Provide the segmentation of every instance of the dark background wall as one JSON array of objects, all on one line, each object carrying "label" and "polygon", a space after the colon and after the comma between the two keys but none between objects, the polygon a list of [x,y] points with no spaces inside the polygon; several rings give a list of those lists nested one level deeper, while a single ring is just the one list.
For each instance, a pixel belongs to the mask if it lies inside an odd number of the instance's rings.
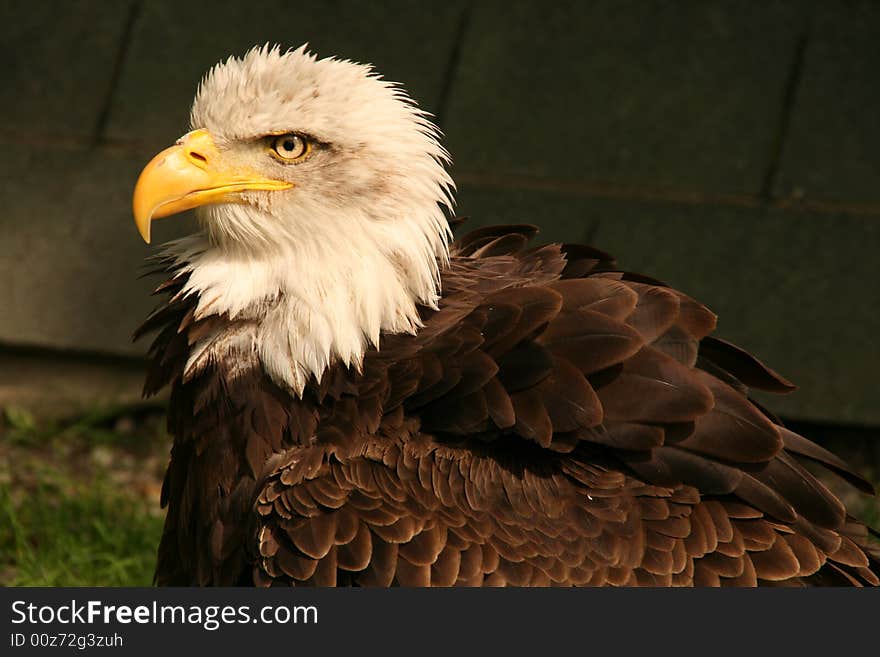
[{"label": "dark background wall", "polygon": [[[317,53],[371,62],[388,78],[400,81],[439,121],[454,159],[460,211],[475,223],[536,222],[547,240],[585,240],[614,253],[622,266],[659,277],[702,300],[720,315],[718,334],[749,349],[802,387],[796,394],[767,402],[778,413],[801,420],[867,426],[880,426],[880,398],[875,377],[880,363],[880,266],[876,257],[880,243],[880,2],[639,1],[523,2],[448,0],[441,2],[343,2],[108,0],[33,3],[27,0],[1,0],[0,13],[0,219],[0,403],[60,398],[86,403],[117,401],[135,395],[145,344],[131,345],[130,332],[150,307],[150,282],[135,278],[149,249],[140,243],[129,214],[130,192],[142,164],[186,130],[189,104],[200,76],[214,62],[268,41],[294,47],[307,40]],[[157,243],[184,233],[193,226],[180,218],[153,227]]]}]

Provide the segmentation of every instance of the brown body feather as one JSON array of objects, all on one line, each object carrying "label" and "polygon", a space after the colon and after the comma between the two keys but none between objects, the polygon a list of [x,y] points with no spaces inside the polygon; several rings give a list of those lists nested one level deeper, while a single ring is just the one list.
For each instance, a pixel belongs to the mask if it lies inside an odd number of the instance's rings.
[{"label": "brown body feather", "polygon": [[155,580],[161,585],[635,585],[878,584],[879,563],[865,545],[865,528],[848,517],[842,503],[797,462],[802,457],[822,464],[866,491],[871,487],[836,457],[788,430],[747,398],[749,387],[785,392],[794,386],[741,349],[710,336],[716,317],[689,297],[649,278],[616,271],[611,256],[585,246],[527,246],[536,231],[528,225],[477,230],[454,243],[439,310],[422,309],[423,329],[416,335],[384,335],[379,349],[367,351],[361,373],[335,366],[297,398],[276,386],[259,367],[241,373],[223,358],[194,373],[183,372],[192,343],[207,333],[241,328],[222,317],[194,318],[192,298],[180,298],[185,274],[164,268],[176,276],[160,289],[171,298],[141,329],[161,331],[154,342],[146,392],[173,385],[168,425],[176,440],[162,493],[168,511]]}]

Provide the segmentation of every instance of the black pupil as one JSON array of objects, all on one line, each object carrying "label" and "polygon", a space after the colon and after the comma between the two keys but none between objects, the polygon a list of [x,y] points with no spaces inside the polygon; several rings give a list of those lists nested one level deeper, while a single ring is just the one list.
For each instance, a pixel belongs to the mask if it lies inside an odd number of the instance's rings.
[{"label": "black pupil", "polygon": [[292,151],[296,148],[296,143],[294,139],[290,138],[284,140],[283,145],[283,149],[287,151]]}]

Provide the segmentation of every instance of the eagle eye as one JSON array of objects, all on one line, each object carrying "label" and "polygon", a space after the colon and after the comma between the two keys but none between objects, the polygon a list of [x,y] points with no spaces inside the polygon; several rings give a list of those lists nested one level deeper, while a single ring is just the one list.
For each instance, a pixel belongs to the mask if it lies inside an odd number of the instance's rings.
[{"label": "eagle eye", "polygon": [[287,134],[274,137],[271,143],[272,152],[283,162],[293,162],[301,160],[309,153],[311,147],[309,142],[298,134]]}]

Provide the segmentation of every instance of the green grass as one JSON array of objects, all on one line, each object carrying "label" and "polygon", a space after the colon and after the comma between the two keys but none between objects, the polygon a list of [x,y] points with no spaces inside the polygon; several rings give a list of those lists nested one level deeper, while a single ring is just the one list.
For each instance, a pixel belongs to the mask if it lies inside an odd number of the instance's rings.
[{"label": "green grass", "polygon": [[145,508],[144,500],[119,491],[105,480],[86,484],[53,474],[43,478],[25,495],[14,495],[5,484],[0,490],[0,572],[6,573],[4,584],[10,586],[146,586],[151,584],[157,546],[161,531],[162,519]]},{"label": "green grass", "polygon": [[132,428],[133,422],[119,424],[117,414],[97,414],[68,423],[41,426],[23,411],[6,411],[0,431],[0,585],[12,586],[150,586],[163,519],[157,497],[167,451],[167,439],[154,422]]}]

